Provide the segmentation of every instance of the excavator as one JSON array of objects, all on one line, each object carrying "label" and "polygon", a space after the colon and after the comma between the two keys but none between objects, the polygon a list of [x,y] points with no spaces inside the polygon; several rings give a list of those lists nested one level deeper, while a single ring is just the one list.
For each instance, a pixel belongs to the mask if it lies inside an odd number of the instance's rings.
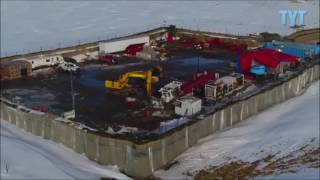
[{"label": "excavator", "polygon": [[128,83],[130,78],[137,78],[142,79],[146,81],[146,91],[148,96],[151,96],[151,93],[152,83],[156,83],[158,82],[160,77],[162,77],[163,73],[163,71],[162,67],[158,66],[153,70],[141,71],[136,71],[128,72],[124,74],[120,75],[119,79],[115,81],[107,80],[105,82],[105,86],[107,89],[120,90],[127,88],[131,88],[132,86]]}]

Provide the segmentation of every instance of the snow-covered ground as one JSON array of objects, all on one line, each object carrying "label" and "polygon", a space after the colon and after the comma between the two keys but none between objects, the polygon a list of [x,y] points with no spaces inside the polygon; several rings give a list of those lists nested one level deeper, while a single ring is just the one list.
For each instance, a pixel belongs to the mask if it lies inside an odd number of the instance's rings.
[{"label": "snow-covered ground", "polygon": [[[209,167],[222,165],[233,160],[241,160],[246,162],[250,162],[258,160],[270,155],[276,155],[278,157],[283,157],[297,150],[306,145],[310,146],[314,148],[319,148],[319,81],[317,81],[301,96],[289,100],[273,107],[247,120],[240,123],[231,129],[220,133],[215,134],[200,140],[199,144],[191,148],[177,158],[178,164],[174,165],[168,170],[159,170],[155,172],[155,176],[165,179],[180,179],[190,177],[185,174],[190,174]],[[301,168],[298,172],[299,177],[319,178],[319,169],[307,169]],[[290,179],[298,174],[285,174],[278,177]]]},{"label": "snow-covered ground", "polygon": [[129,179],[127,176],[119,172],[115,167],[107,166],[101,166],[94,162],[89,160],[83,155],[78,154],[60,144],[59,144],[46,140],[23,131],[4,121],[1,121],[1,175],[0,179],[99,179],[102,177],[107,177],[119,179]]},{"label": "snow-covered ground", "polygon": [[41,46],[43,50],[74,45],[82,42],[95,41],[137,32],[164,25],[175,24],[178,26],[187,28],[237,34],[246,34],[267,31],[287,34],[293,31],[288,25],[282,25],[279,10],[303,10],[307,11],[305,18],[306,27],[319,27],[319,0],[290,0],[272,1],[268,0],[214,1],[121,1],[18,1],[14,1],[1,1],[1,56],[12,55],[18,53],[26,53],[30,51],[39,51]]}]

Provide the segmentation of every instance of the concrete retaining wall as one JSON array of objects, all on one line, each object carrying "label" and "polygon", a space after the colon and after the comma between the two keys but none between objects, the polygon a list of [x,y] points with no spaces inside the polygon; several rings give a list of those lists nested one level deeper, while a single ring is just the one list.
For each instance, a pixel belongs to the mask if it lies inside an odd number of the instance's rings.
[{"label": "concrete retaining wall", "polygon": [[142,144],[138,144],[125,140],[102,136],[79,127],[76,123],[57,121],[58,117],[48,114],[37,114],[20,109],[11,105],[3,100],[1,102],[1,120],[5,120],[31,133],[56,142],[61,143],[79,153],[84,153],[88,158],[96,161],[102,164],[108,164],[117,165],[120,170],[133,177],[144,177],[150,175],[157,169],[162,167],[171,161],[191,146],[195,144],[201,138],[231,126],[274,105],[301,94],[313,82],[319,79],[319,64],[307,69],[301,74],[279,85],[253,96],[230,105],[210,115],[203,119],[184,127],[156,140]]}]

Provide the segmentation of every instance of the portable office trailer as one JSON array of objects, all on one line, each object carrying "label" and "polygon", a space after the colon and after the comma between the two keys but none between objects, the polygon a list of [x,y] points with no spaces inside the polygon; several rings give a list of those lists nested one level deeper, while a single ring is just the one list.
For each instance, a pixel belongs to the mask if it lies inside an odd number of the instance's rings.
[{"label": "portable office trailer", "polygon": [[40,56],[35,56],[27,59],[27,61],[31,63],[32,67],[32,69],[39,69],[44,67],[48,67],[57,65],[63,62],[64,60],[64,58],[60,55],[38,55]]},{"label": "portable office trailer", "polygon": [[99,53],[102,54],[107,54],[112,53],[121,52],[125,51],[128,46],[135,44],[144,44],[149,45],[150,41],[150,37],[147,35],[142,35],[138,36],[135,36],[120,38],[107,41],[99,42]]}]

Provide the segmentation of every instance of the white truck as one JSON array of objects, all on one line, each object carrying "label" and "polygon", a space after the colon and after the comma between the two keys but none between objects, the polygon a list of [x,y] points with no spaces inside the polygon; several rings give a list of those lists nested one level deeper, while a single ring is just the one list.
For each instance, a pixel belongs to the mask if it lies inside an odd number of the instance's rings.
[{"label": "white truck", "polygon": [[80,69],[80,67],[73,63],[68,62],[64,61],[63,62],[59,64],[59,69],[60,67],[63,71],[68,72],[78,72]]},{"label": "white truck", "polygon": [[179,95],[180,88],[182,84],[182,82],[178,81],[173,81],[167,84],[158,91],[161,93],[161,100],[167,103],[168,103],[174,99]]}]

